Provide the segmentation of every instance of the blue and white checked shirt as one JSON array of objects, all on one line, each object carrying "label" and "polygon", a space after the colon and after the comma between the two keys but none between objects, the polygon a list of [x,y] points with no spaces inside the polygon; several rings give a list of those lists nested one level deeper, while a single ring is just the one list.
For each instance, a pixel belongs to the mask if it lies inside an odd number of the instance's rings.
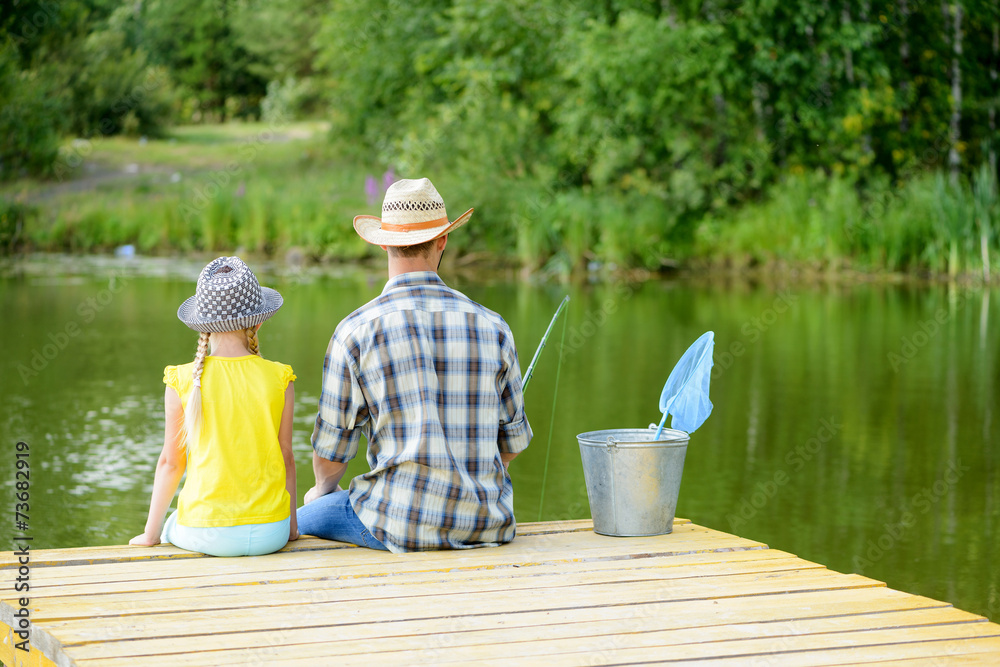
[{"label": "blue and white checked shirt", "polygon": [[522,383],[514,339],[503,318],[445,285],[435,272],[410,272],[389,279],[381,295],[345,318],[335,330],[326,354],[322,392],[312,442],[315,452],[329,460],[343,463],[355,457],[362,433],[367,437],[369,472],[350,481],[350,501],[361,522],[393,552],[494,546],[514,539],[513,488],[499,453],[519,453],[527,447],[532,435],[524,410]]}]

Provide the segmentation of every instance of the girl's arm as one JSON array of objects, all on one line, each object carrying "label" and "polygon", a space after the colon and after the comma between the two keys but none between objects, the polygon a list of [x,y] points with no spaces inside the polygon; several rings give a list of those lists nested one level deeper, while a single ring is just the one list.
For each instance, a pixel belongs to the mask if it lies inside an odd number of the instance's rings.
[{"label": "girl's arm", "polygon": [[285,401],[279,431],[279,441],[285,466],[286,488],[290,496],[290,520],[289,541],[295,541],[299,536],[297,525],[296,500],[297,495],[295,463],[292,448],[293,415],[294,405],[294,382],[289,382],[285,395]]},{"label": "girl's arm", "polygon": [[186,454],[182,447],[182,439],[183,411],[180,399],[173,388],[167,386],[164,397],[166,418],[164,445],[157,464],[150,507],[144,533],[130,540],[129,545],[148,546],[159,544],[165,516],[186,467]]}]

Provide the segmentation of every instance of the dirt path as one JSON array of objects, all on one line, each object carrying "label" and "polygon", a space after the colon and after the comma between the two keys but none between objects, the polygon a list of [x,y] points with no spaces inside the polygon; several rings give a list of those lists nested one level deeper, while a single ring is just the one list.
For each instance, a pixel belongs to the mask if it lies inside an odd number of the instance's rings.
[{"label": "dirt path", "polygon": [[[224,168],[225,162],[200,164],[196,167],[167,164],[145,163],[138,161],[128,163],[123,166],[108,164],[99,157],[84,160],[81,166],[68,178],[46,182],[36,189],[25,193],[21,199],[26,203],[41,203],[63,195],[95,191],[105,184],[126,184],[143,179],[152,185],[162,185],[181,182],[200,173]],[[267,143],[285,143],[312,139],[327,130],[327,126],[321,125],[293,126],[281,131],[269,132]],[[235,144],[268,130],[264,128],[246,134],[218,135],[213,144]]]}]

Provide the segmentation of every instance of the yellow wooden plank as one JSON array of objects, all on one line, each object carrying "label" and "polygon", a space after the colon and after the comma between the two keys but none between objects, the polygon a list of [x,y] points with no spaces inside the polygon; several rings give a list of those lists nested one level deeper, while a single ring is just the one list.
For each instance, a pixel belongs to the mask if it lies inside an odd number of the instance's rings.
[{"label": "yellow wooden plank", "polygon": [[[50,653],[60,650],[57,642],[52,642],[50,637],[45,632],[35,628],[31,629],[29,639],[29,651],[25,652],[14,647],[23,640],[14,633],[12,626],[0,619],[0,632],[2,636],[0,643],[0,663],[7,667],[56,667],[56,663],[44,653],[38,642],[42,643]],[[3,616],[9,616],[5,612]]]},{"label": "yellow wooden plank", "polygon": [[[562,639],[541,637],[528,642],[506,642],[500,652],[505,658],[514,660],[553,653],[597,652],[617,648],[639,649],[644,648],[669,647],[672,653],[676,648],[697,644],[690,656],[702,655],[706,650],[711,656],[720,642],[728,644],[724,650],[746,654],[740,647],[740,642],[752,641],[769,648],[763,653],[772,653],[771,649],[782,650],[787,645],[801,651],[804,647],[826,647],[828,641],[840,642],[847,633],[860,634],[879,631],[897,641],[910,640],[931,633],[944,632],[950,637],[954,626],[962,625],[960,636],[993,636],[1000,633],[994,628],[993,635],[981,617],[956,610],[924,610],[843,616],[814,619],[793,619],[775,623],[737,623],[694,630],[687,628],[638,632],[606,633]],[[467,658],[484,659],[497,655],[496,646],[480,645],[476,651],[471,644],[465,652]],[[442,655],[441,661],[449,660],[448,656]]]},{"label": "yellow wooden plank", "polygon": [[[983,622],[923,626],[918,628],[880,629],[800,634],[789,632],[775,636],[755,637],[700,641],[700,634],[677,637],[686,631],[667,631],[566,640],[548,640],[532,642],[524,649],[525,656],[512,656],[510,643],[503,646],[442,647],[435,651],[435,664],[476,662],[477,667],[505,666],[529,656],[532,661],[544,660],[546,665],[577,664],[614,664],[648,661],[699,660],[734,656],[750,663],[757,656],[762,656],[769,663],[775,655],[795,653],[799,664],[816,664],[801,652],[837,649],[884,649],[895,644],[963,640],[979,638],[1000,638],[1000,627]],[[425,651],[396,651],[385,657],[388,664],[416,664],[428,655]],[[338,656],[338,665],[363,664],[370,656]],[[282,663],[296,664],[305,659],[305,647],[297,647],[293,658]],[[799,621],[790,621],[789,625],[801,625]],[[858,651],[858,656],[863,656],[865,651]]]},{"label": "yellow wooden plank", "polygon": [[[361,567],[337,569],[325,567],[286,568],[274,571],[237,572],[225,575],[177,577],[157,581],[146,579],[117,582],[51,586],[33,596],[35,602],[48,602],[82,600],[94,595],[103,596],[106,600],[130,599],[160,599],[210,596],[227,593],[225,588],[309,581],[336,581],[339,587],[378,586],[388,583],[400,584],[442,582],[450,586],[482,580],[502,580],[560,574],[566,576],[588,573],[655,570],[650,574],[662,578],[676,578],[692,576],[712,576],[729,572],[792,569],[821,569],[820,565],[792,557],[787,553],[769,550],[688,553],[677,556],[655,557],[626,561],[570,561],[562,563],[512,564],[486,569],[480,568],[456,570],[435,569],[423,571],[402,567],[375,571]],[[712,565],[707,571],[703,568],[687,572],[686,567]]]},{"label": "yellow wooden plank", "polygon": [[286,547],[286,552],[257,558],[213,559],[163,546],[149,550],[106,548],[33,553],[52,565],[33,572],[35,637],[49,642],[48,655],[59,647],[85,664],[258,664],[265,660],[283,664],[323,662],[336,654],[338,663],[416,664],[454,662],[543,662],[548,665],[707,659],[729,665],[763,658],[775,664],[839,664],[920,657],[919,646],[941,656],[1000,655],[1000,626],[942,603],[886,589],[882,583],[856,575],[842,575],[751,541],[678,520],[673,535],[644,538],[611,538],[593,534],[588,520],[521,525],[513,544],[493,549],[394,555],[307,538]]},{"label": "yellow wooden plank", "polygon": [[[517,526],[517,536],[519,537],[527,535],[558,532],[592,531],[593,527],[592,519],[581,519],[579,520],[547,521],[539,522],[519,522]],[[690,519],[676,517],[673,524],[674,528],[691,523]]]},{"label": "yellow wooden plank", "polygon": [[[649,562],[630,568],[627,564],[619,567],[597,567],[594,562],[569,561],[565,563],[498,567],[486,569],[440,570],[409,572],[373,573],[371,577],[365,577],[352,568],[345,571],[334,568],[304,567],[300,571],[290,570],[255,572],[240,574],[220,574],[213,576],[172,577],[159,581],[147,579],[131,580],[120,582],[94,583],[47,587],[31,598],[35,601],[66,599],[93,594],[130,593],[141,594],[148,591],[197,590],[218,586],[273,584],[314,580],[324,582],[323,586],[332,586],[332,582],[349,582],[359,578],[357,583],[344,583],[345,586],[362,585],[376,586],[425,581],[442,581],[452,586],[467,580],[473,581],[482,578],[501,580],[548,574],[562,566],[568,574],[594,572],[609,572],[673,567],[663,557],[642,559]],[[801,564],[791,565],[795,569],[816,568],[803,560]],[[728,560],[715,562],[752,562],[772,559],[750,559],[746,561]],[[685,554],[696,557],[703,553]]]},{"label": "yellow wooden plank", "polygon": [[[771,623],[798,619],[923,610],[936,612],[943,619],[966,619],[945,603],[889,590],[874,600],[866,590],[776,595],[764,606],[757,597],[733,598],[721,604],[714,600],[656,603],[641,606],[623,605],[511,614],[491,614],[457,615],[443,622],[439,619],[386,622],[368,625],[338,626],[337,655],[372,653],[373,642],[394,650],[434,648],[439,643],[454,647],[479,643],[499,644],[524,641],[529,637],[553,638],[584,637],[613,633],[626,634],[661,629],[693,629],[723,627],[731,623]],[[211,642],[200,646],[198,651],[187,651],[173,638],[93,643],[72,646],[68,649],[77,660],[140,657],[145,665],[170,664],[179,650],[200,655],[186,655],[186,662],[210,664],[221,657],[220,650],[269,649],[281,646],[316,643],[329,647],[329,634],[314,627],[302,628],[288,627],[276,631],[213,633]],[[352,640],[353,634],[363,634],[364,639]]]},{"label": "yellow wooden plank", "polygon": [[[818,565],[794,558],[695,563],[679,568],[668,559],[641,559],[627,569],[616,563],[616,568],[594,568],[608,563],[585,563],[550,566],[511,568],[502,573],[481,570],[445,573],[420,573],[394,578],[391,583],[398,586],[402,597],[410,587],[413,594],[438,589],[443,593],[463,589],[484,591],[500,587],[510,591],[528,588],[541,589],[615,582],[660,582],[670,580],[729,575],[825,569]],[[89,595],[77,595],[36,601],[35,617],[37,622],[53,619],[84,618],[92,619],[103,616],[121,616],[126,609],[130,613],[154,613],[209,608],[240,608],[269,604],[268,597],[277,592],[301,591],[307,593],[331,584],[325,570],[318,568],[303,571],[294,579],[269,579],[265,585],[257,581],[247,582],[244,578],[217,580],[211,586],[111,593],[100,592]],[[352,589],[367,589],[388,584],[377,578],[336,579],[336,587],[342,592]],[[265,587],[266,595],[258,595],[247,587],[247,583]]]},{"label": "yellow wooden plank", "polygon": [[[69,564],[92,564],[106,562],[122,562],[138,560],[159,560],[208,558],[202,554],[187,551],[168,545],[159,545],[154,547],[106,546],[53,549],[32,551],[32,563],[36,566],[51,566]],[[587,519],[549,522],[531,522],[518,524],[517,531],[518,539],[526,536],[559,533],[592,531],[592,521]],[[356,549],[353,545],[328,541],[310,537],[303,537],[282,549],[280,553],[294,553],[318,549]],[[0,571],[17,566],[16,557],[7,551],[0,554]],[[675,528],[692,523],[688,519],[676,518],[674,522]]]},{"label": "yellow wooden plank", "polygon": [[[39,550],[31,552],[32,566],[56,567],[67,565],[80,565],[137,561],[156,561],[186,559],[201,559],[212,558],[203,554],[184,550],[168,544],[162,544],[151,547],[123,546],[105,546]],[[311,537],[303,537],[283,548],[279,553],[294,553],[313,550],[342,549],[357,549],[354,545],[329,541]],[[0,570],[10,569],[17,564],[11,561],[10,554],[6,552],[0,556]]]},{"label": "yellow wooden plank", "polygon": [[32,589],[36,596],[45,596],[50,588],[57,587],[61,591],[70,585],[145,580],[155,581],[159,585],[173,577],[225,575],[234,571],[272,573],[285,569],[329,567],[332,571],[350,567],[380,570],[386,568],[424,570],[480,569],[533,563],[642,558],[686,553],[763,548],[759,543],[718,533],[714,534],[693,529],[669,538],[637,538],[621,539],[598,536],[591,533],[548,535],[527,538],[524,542],[486,550],[470,550],[400,554],[358,549],[337,552],[313,551],[291,555],[281,553],[237,559],[207,558],[198,560],[196,566],[190,561],[135,561],[89,565],[69,565],[56,568],[40,568],[33,574]]},{"label": "yellow wooden plank", "polygon": [[[958,665],[965,666],[972,666],[979,665],[991,667],[996,667],[1000,662],[1000,642],[989,639],[983,640],[967,640],[961,643],[961,650],[974,651],[982,651],[957,654],[944,651],[938,656],[938,651],[933,650],[939,643],[931,644],[930,650],[927,645],[922,645],[925,654],[928,652],[936,654],[885,660],[876,660],[860,662],[852,659],[850,664],[867,665],[877,665],[881,667],[894,667],[902,665],[909,667],[937,667]],[[827,665],[846,664],[841,656],[839,660],[823,661]],[[953,650],[957,650],[958,646],[954,646]]]},{"label": "yellow wooden plank", "polygon": [[[783,594],[788,592],[868,588],[881,585],[865,577],[807,570],[772,573],[735,575],[656,582],[597,584],[547,589],[508,590],[504,585],[491,590],[447,591],[438,586],[408,587],[388,585],[363,589],[340,590],[335,585],[327,589],[278,591],[285,585],[271,585],[264,592],[256,587],[249,587],[246,604],[263,601],[266,606],[245,606],[236,612],[231,608],[150,615],[140,614],[113,619],[105,618],[48,621],[44,626],[66,644],[129,638],[138,639],[159,636],[197,636],[210,626],[214,632],[261,630],[272,628],[277,617],[295,615],[297,625],[325,626],[336,624],[437,617],[452,618],[458,610],[488,610],[492,613],[509,613],[582,607],[599,607],[676,600],[723,599],[751,595]],[[108,632],[109,624],[114,626],[114,632]]]},{"label": "yellow wooden plank", "polygon": [[[943,667],[954,665],[986,665],[994,667],[1000,663],[1000,637],[921,641],[801,652],[785,653],[760,656],[749,662],[774,667],[800,667],[804,665],[819,667],[830,667],[837,665],[875,664],[880,665],[917,665]],[[749,660],[744,656],[740,657],[700,661],[696,664],[714,667],[743,667]],[[561,658],[550,665],[574,665],[585,664],[577,657],[572,660]]]},{"label": "yellow wooden plank", "polygon": [[8,624],[0,621],[0,632],[2,632],[3,639],[0,643],[0,662],[7,667],[20,667],[27,664],[24,653],[16,650],[14,645],[21,640],[14,635],[12,627]]},{"label": "yellow wooden plank", "polygon": [[[700,658],[727,652],[748,660],[758,656],[771,656],[772,652],[747,653],[744,649],[751,643],[785,652],[808,650],[832,641],[851,646],[865,645],[866,637],[879,632],[890,641],[899,641],[902,632],[918,628],[924,636],[952,638],[970,636],[971,626],[986,624],[965,622],[940,625],[941,610],[919,610],[915,611],[785,621],[774,623],[738,623],[681,629],[609,632],[598,622],[590,624],[593,634],[576,634],[567,638],[552,637],[552,628],[503,630],[491,633],[459,632],[413,635],[379,642],[360,631],[353,637],[340,636],[336,643],[338,664],[353,664],[358,661],[373,658],[380,664],[440,664],[473,661],[499,665],[534,662],[541,658],[572,661],[583,654],[591,664],[619,661],[626,652],[640,659],[664,660],[670,657]],[[201,651],[184,655],[185,665],[229,664],[271,658],[285,663],[284,655],[299,660],[319,660],[331,654],[329,637],[306,644],[289,644],[282,639],[269,645],[219,650],[214,643]],[[178,658],[175,647],[173,654],[159,657],[145,655],[137,657],[145,665],[169,664]],[[662,619],[662,625],[670,625],[670,619]],[[584,630],[589,626],[580,625],[573,629]],[[108,659],[104,664],[115,665],[115,661]],[[808,660],[799,664],[816,664]]]}]

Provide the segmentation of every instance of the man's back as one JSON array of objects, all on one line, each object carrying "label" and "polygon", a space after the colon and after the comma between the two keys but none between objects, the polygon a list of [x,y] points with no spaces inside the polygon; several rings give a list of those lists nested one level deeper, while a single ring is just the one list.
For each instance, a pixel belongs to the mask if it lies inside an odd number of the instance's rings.
[{"label": "man's back", "polygon": [[351,314],[337,327],[327,352],[323,391],[314,439],[315,451],[330,461],[348,461],[355,455],[362,431],[369,440],[368,461],[372,471],[351,481],[350,500],[358,517],[380,541],[394,551],[494,545],[514,538],[513,492],[500,453],[516,454],[526,447],[532,435],[523,411],[520,373],[512,334],[501,317],[446,286],[434,272],[424,271],[400,274],[388,282],[381,296]]}]

